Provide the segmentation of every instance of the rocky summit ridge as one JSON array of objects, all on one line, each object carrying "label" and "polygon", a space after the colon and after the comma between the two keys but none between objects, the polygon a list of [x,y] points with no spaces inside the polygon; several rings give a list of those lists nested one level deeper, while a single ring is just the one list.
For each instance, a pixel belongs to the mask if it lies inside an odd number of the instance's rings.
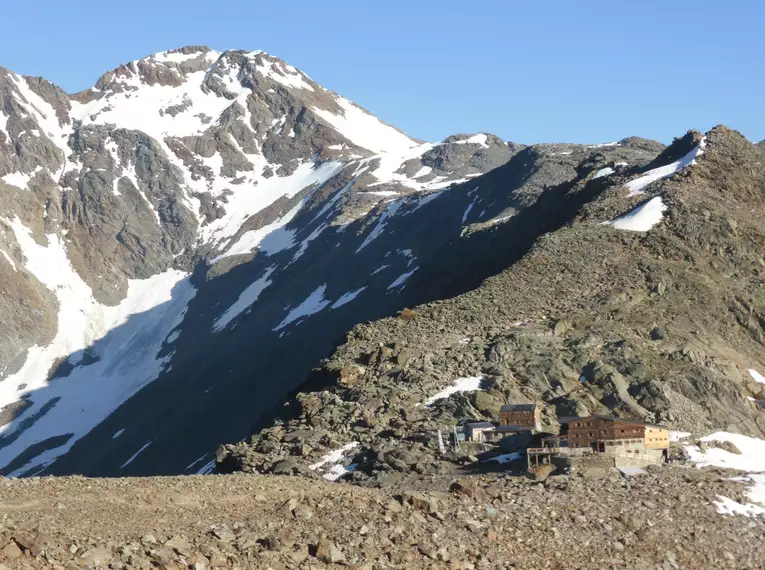
[{"label": "rocky summit ridge", "polygon": [[[435,458],[435,429],[463,418],[490,418],[504,401],[537,399],[546,403],[548,424],[560,415],[605,412],[652,419],[694,433],[717,429],[762,435],[761,385],[749,370],[762,370],[761,232],[755,220],[762,207],[762,153],[740,135],[721,126],[706,134],[690,132],[669,146],[635,137],[604,144],[515,144],[486,133],[455,135],[435,144],[415,140],[268,53],[186,47],[128,63],[102,76],[93,88],[70,96],[45,80],[0,70],[0,279],[2,283],[0,353],[0,473],[17,476],[40,474],[149,475],[238,470],[319,476],[310,466],[349,444],[356,471],[347,478],[362,484],[385,485],[427,472],[452,474],[465,458]],[[430,397],[459,378],[481,376],[484,389],[425,406]]]}]

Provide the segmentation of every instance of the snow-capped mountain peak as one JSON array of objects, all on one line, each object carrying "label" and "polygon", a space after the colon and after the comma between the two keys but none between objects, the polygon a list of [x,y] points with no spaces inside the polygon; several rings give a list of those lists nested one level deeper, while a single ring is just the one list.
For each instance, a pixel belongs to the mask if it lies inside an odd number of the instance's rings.
[{"label": "snow-capped mountain peak", "polygon": [[[262,262],[268,265],[245,286],[231,285],[220,296],[224,305],[206,331],[219,336],[228,334],[269,285],[312,260],[317,246],[336,235],[358,243],[348,249],[369,258],[396,215],[408,216],[444,194],[439,191],[504,164],[517,149],[493,136],[468,135],[435,143],[417,141],[279,59],[261,51],[217,51],[193,45],[128,62],[103,75],[91,89],[70,95],[46,81],[0,70],[0,271],[22,294],[2,305],[20,329],[0,346],[0,409],[20,420],[0,424],[0,469],[26,448],[51,437],[64,439],[58,426],[69,425],[67,440],[5,472],[37,470],[66,452],[125,400],[173,368],[172,338],[201,286],[195,279],[221,284]],[[279,339],[300,321],[322,310],[341,310],[368,289],[364,283],[336,295],[329,276],[267,329]],[[384,294],[394,300],[419,268],[412,253],[399,277],[377,272],[375,279],[385,280]],[[110,384],[97,398],[99,380]],[[35,416],[31,429],[23,421]]]}]

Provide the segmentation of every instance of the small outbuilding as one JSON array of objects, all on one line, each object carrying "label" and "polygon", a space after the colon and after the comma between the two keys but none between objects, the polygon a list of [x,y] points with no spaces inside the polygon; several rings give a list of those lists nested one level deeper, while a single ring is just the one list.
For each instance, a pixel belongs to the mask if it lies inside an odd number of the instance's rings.
[{"label": "small outbuilding", "polygon": [[467,423],[464,427],[467,441],[476,442],[483,442],[492,440],[496,431],[496,427],[494,423],[488,422],[476,422],[474,423]]}]

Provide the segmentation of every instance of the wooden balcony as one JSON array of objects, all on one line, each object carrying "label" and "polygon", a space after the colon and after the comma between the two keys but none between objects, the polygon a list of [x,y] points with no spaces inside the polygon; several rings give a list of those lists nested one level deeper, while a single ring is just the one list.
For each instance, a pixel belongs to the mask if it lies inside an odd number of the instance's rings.
[{"label": "wooden balcony", "polygon": [[562,455],[570,453],[570,449],[566,447],[544,447],[540,448],[527,448],[527,454],[532,455]]}]

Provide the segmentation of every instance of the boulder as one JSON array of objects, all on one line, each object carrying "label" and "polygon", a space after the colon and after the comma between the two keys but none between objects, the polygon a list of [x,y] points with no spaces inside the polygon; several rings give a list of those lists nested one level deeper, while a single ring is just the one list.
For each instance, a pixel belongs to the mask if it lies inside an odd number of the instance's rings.
[{"label": "boulder", "polygon": [[323,536],[317,543],[315,551],[315,557],[320,561],[327,564],[340,564],[345,563],[345,557],[341,550],[337,546],[334,542]]},{"label": "boulder", "polygon": [[467,478],[456,481],[452,483],[450,488],[453,493],[475,499],[479,501],[486,501],[490,500],[489,494],[479,485],[475,479]]}]

